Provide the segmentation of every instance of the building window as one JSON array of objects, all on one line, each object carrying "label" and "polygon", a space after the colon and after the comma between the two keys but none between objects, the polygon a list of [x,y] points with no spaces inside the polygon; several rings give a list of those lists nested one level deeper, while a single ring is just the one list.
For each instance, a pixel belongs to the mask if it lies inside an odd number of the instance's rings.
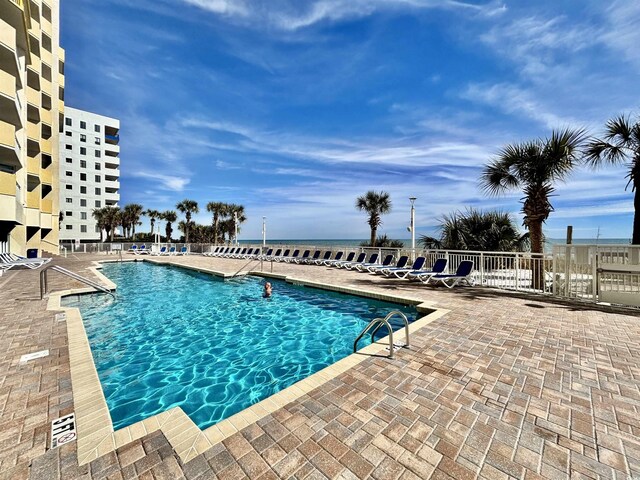
[{"label": "building window", "polygon": [[85,173],[81,173],[80,176],[80,180],[82,181],[86,181],[86,175]]},{"label": "building window", "polygon": [[95,188],[95,195],[101,195],[101,188]]},{"label": "building window", "polygon": [[100,227],[97,224],[95,227],[95,232],[97,233],[101,233]]},{"label": "building window", "polygon": [[86,186],[81,186],[80,188],[80,192],[81,194],[85,194],[87,193],[86,188]]},{"label": "building window", "polygon": [[65,199],[66,203],[71,204],[72,202],[72,198],[66,197]]},{"label": "building window", "polygon": [[65,118],[65,125],[68,126],[72,126],[72,119],[70,118]]},{"label": "building window", "polygon": [[72,145],[66,144],[65,147],[67,150],[72,150]]},{"label": "building window", "polygon": [[97,183],[101,183],[101,177],[100,175],[96,175],[95,178],[95,182]]},{"label": "building window", "polygon": [[80,201],[80,205],[81,207],[85,207],[87,206],[87,202],[86,199],[81,199]]},{"label": "building window", "polygon": [[81,134],[80,137],[80,141],[82,142],[86,142],[86,136],[85,134]]},{"label": "building window", "polygon": [[66,225],[66,230],[72,230],[73,226],[69,224]]},{"label": "building window", "polygon": [[86,155],[86,147],[80,147],[80,154],[82,155]]},{"label": "building window", "polygon": [[95,137],[95,144],[100,145],[101,142],[99,137]]},{"label": "building window", "polygon": [[101,164],[96,162],[95,165],[95,170],[99,170],[97,171],[101,170]]},{"label": "building window", "polygon": [[71,217],[72,215],[72,211],[66,211],[65,214],[66,217]]},{"label": "building window", "polygon": [[68,177],[72,177],[72,172],[70,171],[65,171],[65,175]]},{"label": "building window", "polygon": [[99,133],[100,131],[100,125],[95,125],[94,127],[94,131]]},{"label": "building window", "polygon": [[64,186],[66,187],[65,188],[68,190],[72,190],[72,185],[68,184]]},{"label": "building window", "polygon": [[81,225],[80,228],[82,233],[86,233],[87,231],[87,226],[85,225]]},{"label": "building window", "polygon": [[85,212],[81,212],[81,220],[86,220],[87,218],[87,213]]},{"label": "building window", "polygon": [[65,132],[66,136],[72,137],[70,136],[72,136],[72,132],[71,131],[67,131]]},{"label": "building window", "polygon": [[100,150],[96,150],[95,153],[95,157],[100,158],[101,156],[101,152]]},{"label": "building window", "polygon": [[65,159],[66,163],[71,164],[72,162],[72,158],[68,158],[68,157]]},{"label": "building window", "polygon": [[82,129],[86,129],[86,122],[84,121],[80,121],[80,128]]},{"label": "building window", "polygon": [[95,202],[95,206],[96,208],[100,208],[101,206],[101,202],[100,200],[96,200]]},{"label": "building window", "polygon": [[81,168],[86,168],[87,165],[85,160],[81,160],[80,163]]}]

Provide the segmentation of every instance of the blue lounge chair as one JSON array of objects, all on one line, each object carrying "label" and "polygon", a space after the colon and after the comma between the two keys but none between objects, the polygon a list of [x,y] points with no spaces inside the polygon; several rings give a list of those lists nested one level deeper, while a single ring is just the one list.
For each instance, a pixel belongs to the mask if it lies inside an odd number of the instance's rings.
[{"label": "blue lounge chair", "polygon": [[188,255],[188,248],[187,246],[183,246],[177,254],[180,255]]},{"label": "blue lounge chair", "polygon": [[409,260],[408,256],[404,255],[398,259],[398,260],[395,266],[393,267],[388,266],[376,267],[371,268],[369,271],[374,274],[383,273],[391,268],[404,268],[407,264]]},{"label": "blue lounge chair", "polygon": [[392,275],[398,278],[404,278],[408,273],[418,271],[422,269],[426,261],[426,257],[417,257],[411,267],[397,268],[393,268],[384,270],[383,274],[388,277],[392,276]]},{"label": "blue lounge chair", "polygon": [[338,251],[333,259],[334,260],[329,259],[322,262],[323,265],[327,266],[331,266],[332,262],[339,261],[341,260],[344,255],[344,252],[342,251]]},{"label": "blue lounge chair", "polygon": [[434,275],[443,273],[445,270],[448,262],[446,258],[441,258],[436,260],[430,270],[418,270],[410,272],[405,277],[411,280],[418,280],[424,283],[427,283],[429,278]]},{"label": "blue lounge chair", "polygon": [[136,249],[133,253],[137,255],[144,254],[149,254],[150,252],[151,251],[147,250],[146,245],[142,244],[137,250]]},{"label": "blue lounge chair", "polygon": [[458,267],[455,274],[437,274],[430,277],[426,283],[432,285],[436,285],[440,283],[450,289],[463,282],[472,287],[475,282],[470,277],[473,270],[473,261],[462,261]]},{"label": "blue lounge chair", "polygon": [[136,252],[138,250],[138,246],[135,244],[131,246],[128,251],[132,253]]},{"label": "blue lounge chair", "polygon": [[351,265],[354,264],[358,264],[362,263],[366,261],[366,253],[364,252],[360,252],[362,253],[359,253],[355,260],[349,261],[340,262],[335,265],[336,267],[341,268],[347,268]]},{"label": "blue lounge chair", "polygon": [[349,263],[353,261],[355,257],[355,252],[350,252],[344,260],[339,259],[335,259],[329,262],[329,266],[336,267],[343,263]]},{"label": "blue lounge chair", "polygon": [[379,267],[383,268],[390,265],[393,260],[393,255],[388,253],[385,257],[382,263],[362,263],[356,266],[356,269],[361,272],[368,271],[372,271],[368,269],[374,269]]},{"label": "blue lounge chair", "polygon": [[168,255],[176,255],[176,248],[175,246],[171,246],[168,251]]},{"label": "blue lounge chair", "polygon": [[377,262],[378,257],[378,253],[372,253],[366,261],[366,259],[360,262],[351,262],[353,263],[343,265],[343,267],[349,270],[356,269],[357,269],[358,265],[360,265],[366,263],[373,263]]},{"label": "blue lounge chair", "polygon": [[155,256],[166,255],[168,254],[166,246],[162,246],[158,252],[151,252],[151,255]]}]

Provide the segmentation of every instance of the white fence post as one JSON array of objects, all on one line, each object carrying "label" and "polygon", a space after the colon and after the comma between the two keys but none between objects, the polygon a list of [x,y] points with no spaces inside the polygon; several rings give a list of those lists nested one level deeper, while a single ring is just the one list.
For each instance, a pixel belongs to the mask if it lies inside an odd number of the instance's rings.
[{"label": "white fence post", "polygon": [[594,247],[590,247],[590,250],[594,253],[591,255],[592,271],[592,293],[593,301],[597,303],[598,297],[597,291],[598,287],[598,271],[597,273],[598,265],[598,256],[599,254],[597,245]]},{"label": "white fence post", "polygon": [[480,285],[484,285],[484,253],[481,252],[480,255]]}]

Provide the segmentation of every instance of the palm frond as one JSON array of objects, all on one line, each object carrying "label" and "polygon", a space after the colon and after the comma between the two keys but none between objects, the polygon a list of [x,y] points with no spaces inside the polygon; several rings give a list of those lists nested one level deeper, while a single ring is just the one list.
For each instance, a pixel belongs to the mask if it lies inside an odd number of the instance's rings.
[{"label": "palm frond", "polygon": [[621,114],[620,116],[609,120],[606,125],[606,131],[605,138],[611,141],[616,139],[621,142],[628,143],[632,137],[632,132],[631,119]]}]

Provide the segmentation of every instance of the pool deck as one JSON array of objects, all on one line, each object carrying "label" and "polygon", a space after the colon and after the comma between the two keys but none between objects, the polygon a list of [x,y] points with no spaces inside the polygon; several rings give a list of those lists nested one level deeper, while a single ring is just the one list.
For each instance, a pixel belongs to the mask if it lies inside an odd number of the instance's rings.
[{"label": "pool deck", "polygon": [[[0,277],[0,380],[0,478],[222,478],[374,478],[378,479],[445,478],[576,478],[640,478],[640,313],[558,302],[485,289],[465,288],[450,290],[325,267],[273,264],[273,273],[301,280],[415,299],[446,312],[413,333],[411,349],[400,349],[393,360],[369,355],[334,378],[326,380],[218,442],[211,441],[202,454],[192,455],[186,463],[161,429],[153,431],[79,466],[78,441],[48,451],[50,422],[79,408],[72,387],[67,321],[56,321],[54,311],[47,310],[48,301],[39,301],[38,270],[9,271]],[[248,262],[195,256],[150,258],[154,261],[182,263],[193,268],[233,274]],[[53,261],[95,279],[94,262],[114,259],[106,255],[81,255]],[[50,290],[59,291],[82,286],[51,271]],[[49,356],[19,364],[22,355],[48,349]]]}]

